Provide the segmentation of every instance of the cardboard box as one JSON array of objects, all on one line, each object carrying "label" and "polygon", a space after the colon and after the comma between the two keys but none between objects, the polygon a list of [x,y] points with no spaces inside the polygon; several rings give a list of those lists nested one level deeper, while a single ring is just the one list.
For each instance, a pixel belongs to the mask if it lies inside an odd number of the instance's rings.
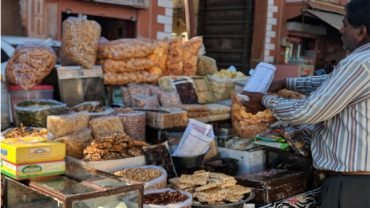
[{"label": "cardboard box", "polygon": [[219,147],[218,149],[220,154],[222,158],[231,158],[236,159],[238,160],[239,170],[237,174],[238,175],[249,173],[254,173],[259,172],[265,170],[265,160],[266,162],[265,151],[262,149],[258,149],[247,151],[242,151],[224,148]]},{"label": "cardboard box", "polygon": [[48,162],[36,163],[32,163],[19,165],[3,160],[1,162],[1,172],[6,175],[14,179],[18,180],[32,178],[36,177],[40,177],[56,175],[64,174],[66,169],[64,160],[58,161]]},{"label": "cardboard box", "polygon": [[134,157],[121,159],[113,160],[98,161],[94,161],[88,162],[71,157],[67,156],[66,158],[67,162],[68,160],[80,164],[80,165],[89,167],[106,172],[113,172],[125,169],[126,168],[141,166],[146,164],[145,161],[145,157],[143,156]]},{"label": "cardboard box", "polygon": [[43,162],[49,161],[53,161],[64,160],[66,152],[66,147],[64,143],[51,142],[47,142],[46,138],[38,137],[24,137],[26,138],[12,139],[6,139],[2,140],[0,145],[1,149],[1,159],[5,160],[14,164],[23,164]]}]

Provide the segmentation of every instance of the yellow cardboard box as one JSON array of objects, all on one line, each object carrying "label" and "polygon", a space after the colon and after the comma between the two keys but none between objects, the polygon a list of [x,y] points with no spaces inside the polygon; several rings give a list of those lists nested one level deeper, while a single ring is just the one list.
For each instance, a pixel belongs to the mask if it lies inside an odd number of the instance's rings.
[{"label": "yellow cardboard box", "polygon": [[4,139],[0,141],[1,142],[0,146],[1,150],[1,159],[5,160],[14,164],[22,164],[52,161],[64,160],[66,153],[66,147],[64,143],[51,142],[46,140],[45,138],[39,137],[24,137],[26,138],[10,139]]},{"label": "yellow cardboard box", "polygon": [[39,177],[57,175],[64,174],[66,169],[64,160],[60,161],[47,162],[37,163],[32,163],[19,165],[13,164],[7,161],[3,160],[1,162],[1,172],[6,175],[17,180]]}]

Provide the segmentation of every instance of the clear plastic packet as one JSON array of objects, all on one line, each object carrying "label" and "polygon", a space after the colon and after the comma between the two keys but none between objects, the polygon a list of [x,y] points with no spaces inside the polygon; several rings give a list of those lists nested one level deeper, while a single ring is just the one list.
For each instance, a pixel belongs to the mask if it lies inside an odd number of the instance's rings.
[{"label": "clear plastic packet", "polygon": [[119,113],[118,115],[122,122],[126,133],[132,138],[145,141],[146,127],[146,113],[144,112],[130,112],[126,113]]},{"label": "clear plastic packet", "polygon": [[6,80],[10,83],[21,86],[25,90],[27,90],[42,82],[42,81],[52,70],[55,65],[56,61],[56,56],[52,48],[45,44],[34,42],[28,42],[18,46],[12,56],[9,60],[6,67]]},{"label": "clear plastic packet", "polygon": [[87,69],[92,68],[96,61],[97,55],[98,44],[101,33],[101,26],[95,21],[91,20],[87,20],[86,16],[81,15],[77,17],[69,17],[63,22],[62,27],[63,27],[61,52],[61,61],[62,65],[80,65]]},{"label": "clear plastic packet", "polygon": [[182,103],[185,104],[196,104],[198,103],[198,99],[193,82],[188,78],[187,79],[183,79],[175,80],[174,83],[176,90],[180,97]]},{"label": "clear plastic packet", "polygon": [[132,107],[141,108],[155,108],[159,107],[158,97],[156,95],[152,96],[148,96],[139,94],[138,95],[134,95],[131,97],[131,101]]}]

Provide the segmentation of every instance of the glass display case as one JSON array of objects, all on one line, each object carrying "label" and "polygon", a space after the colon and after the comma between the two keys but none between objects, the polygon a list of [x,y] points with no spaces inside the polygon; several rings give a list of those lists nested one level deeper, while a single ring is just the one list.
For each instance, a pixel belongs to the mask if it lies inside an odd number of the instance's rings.
[{"label": "glass display case", "polygon": [[142,207],[143,185],[129,185],[121,181],[116,177],[94,169],[84,167],[72,162],[67,162],[67,170],[65,175],[34,179],[27,181],[17,181],[3,175],[2,178],[2,184],[4,189],[3,194],[3,206],[8,208],[15,207],[21,208],[26,207],[71,208],[137,208]]}]

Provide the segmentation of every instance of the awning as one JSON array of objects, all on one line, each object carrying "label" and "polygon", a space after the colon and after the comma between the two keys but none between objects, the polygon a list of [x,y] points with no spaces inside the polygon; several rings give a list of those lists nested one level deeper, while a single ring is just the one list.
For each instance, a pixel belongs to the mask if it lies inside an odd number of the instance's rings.
[{"label": "awning", "polygon": [[342,26],[342,21],[344,17],[343,15],[337,14],[332,13],[328,12],[313,10],[306,9],[305,12],[315,17],[320,19],[328,24],[332,26],[338,30],[340,30]]}]

